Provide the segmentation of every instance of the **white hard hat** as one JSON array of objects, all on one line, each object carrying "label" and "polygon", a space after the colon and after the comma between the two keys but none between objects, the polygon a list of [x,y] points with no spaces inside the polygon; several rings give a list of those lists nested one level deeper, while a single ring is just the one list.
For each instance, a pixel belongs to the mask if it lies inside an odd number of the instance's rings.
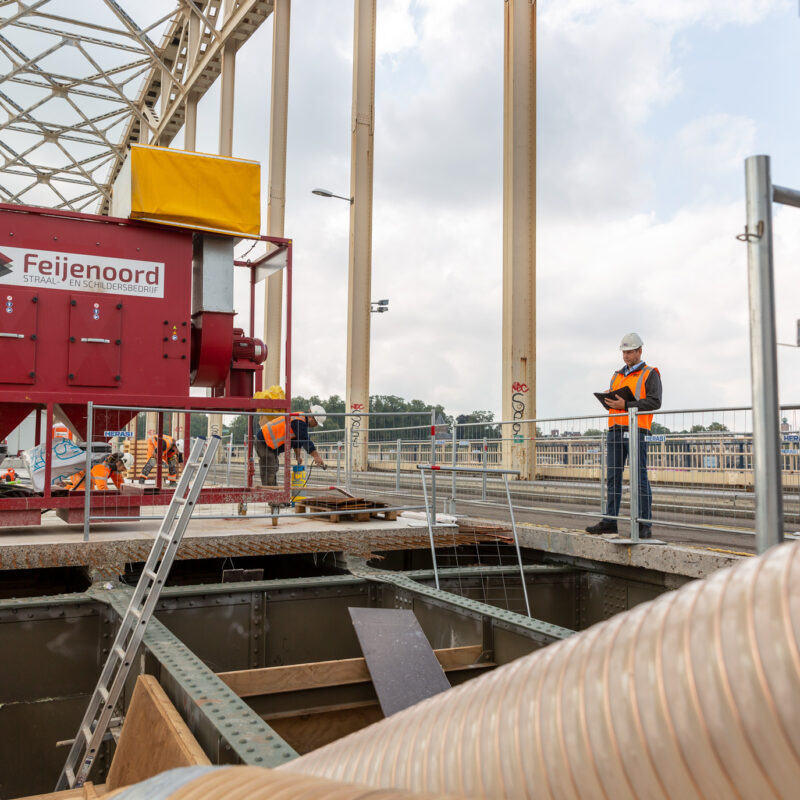
[{"label": "white hard hat", "polygon": [[322,406],[318,405],[312,405],[310,410],[311,412],[311,416],[313,416],[319,426],[323,426],[327,418],[327,414],[325,410]]},{"label": "white hard hat", "polygon": [[631,332],[622,337],[619,349],[623,351],[637,350],[643,346],[643,342],[640,336],[636,333]]}]

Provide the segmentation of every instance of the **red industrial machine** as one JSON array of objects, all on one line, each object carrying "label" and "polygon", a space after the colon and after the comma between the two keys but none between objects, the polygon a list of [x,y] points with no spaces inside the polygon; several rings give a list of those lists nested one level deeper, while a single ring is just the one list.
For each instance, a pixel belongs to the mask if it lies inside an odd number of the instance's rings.
[{"label": "red industrial machine", "polygon": [[[46,453],[50,452],[53,421],[63,422],[83,441],[87,435],[87,404],[122,407],[128,410],[96,410],[91,427],[93,440],[102,441],[104,430],[121,430],[142,408],[213,411],[228,414],[257,409],[253,394],[261,388],[261,365],[267,357],[265,345],[254,337],[253,300],[258,269],[274,258],[287,264],[286,397],[291,397],[290,370],[291,312],[291,240],[262,237],[268,254],[252,262],[233,261],[233,238],[159,224],[28,207],[0,204],[0,289],[4,303],[0,315],[0,440],[6,437],[32,412],[37,412],[37,437],[42,413],[46,414]],[[0,497],[0,525],[39,524],[42,508],[83,508],[84,498],[52,492],[48,462],[43,494],[24,497]],[[137,506],[169,502],[169,490],[142,490],[126,486],[124,494],[104,493],[92,498],[92,514],[126,515]],[[272,491],[253,487],[252,453],[245,487],[204,489],[200,502],[282,501],[289,498],[287,470],[285,486]],[[251,305],[248,336],[243,327],[234,327],[233,266],[250,270]],[[211,397],[191,396],[191,387],[208,387]],[[289,401],[274,400],[270,405],[288,411]]]}]

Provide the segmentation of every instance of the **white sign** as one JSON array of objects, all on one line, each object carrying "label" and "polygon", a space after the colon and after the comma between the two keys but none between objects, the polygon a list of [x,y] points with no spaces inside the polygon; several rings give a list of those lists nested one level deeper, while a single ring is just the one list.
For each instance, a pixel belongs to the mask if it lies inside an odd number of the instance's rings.
[{"label": "white sign", "polygon": [[800,441],[800,435],[794,434],[787,434],[783,436],[783,441],[790,442]]},{"label": "white sign", "polygon": [[653,442],[666,442],[666,435],[662,434],[658,434],[656,435],[647,435],[644,437],[646,441]]},{"label": "white sign", "polygon": [[164,294],[165,263],[102,256],[97,254],[69,253],[3,246],[0,261],[4,266],[0,278],[0,286],[28,286],[36,288],[91,292],[162,298]]},{"label": "white sign", "polygon": [[116,437],[127,438],[133,438],[133,432],[125,430],[115,431],[110,431],[106,430],[103,435],[106,438],[112,438]]}]

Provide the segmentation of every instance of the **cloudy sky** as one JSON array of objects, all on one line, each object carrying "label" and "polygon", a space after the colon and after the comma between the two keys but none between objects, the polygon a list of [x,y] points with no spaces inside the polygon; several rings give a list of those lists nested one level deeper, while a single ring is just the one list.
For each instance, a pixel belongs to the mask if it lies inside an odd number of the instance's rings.
[{"label": "cloudy sky", "polygon": [[[663,371],[665,409],[750,404],[746,248],[734,238],[744,227],[744,157],[758,152],[772,155],[774,182],[800,189],[798,2],[791,0],[540,0],[538,6],[537,404],[539,417],[595,413],[592,391],[602,389],[619,360],[620,335],[635,329],[645,340],[645,358]],[[378,0],[372,299],[391,298],[391,312],[372,317],[371,392],[441,403],[453,414],[486,408],[500,415],[501,381],[503,0]],[[292,13],[286,234],[295,240],[295,392],[344,395],[349,210],[345,202],[310,195],[317,185],[347,195],[349,184],[353,0],[292,0]],[[238,53],[234,156],[261,160],[266,190],[272,24],[270,19]],[[800,309],[800,210],[775,206],[778,341],[793,342]],[[800,403],[800,349],[779,348],[781,400]],[[218,90],[213,88],[201,102],[197,149],[217,151]]]},{"label": "cloudy sky", "polygon": [[[759,152],[772,155],[774,182],[800,188],[800,156],[797,149],[800,18],[793,0],[544,0],[538,11],[538,137],[537,404],[539,417],[595,412],[591,391],[602,387],[618,360],[618,340],[629,329],[642,333],[646,358],[663,371],[665,408],[728,406],[750,402],[746,250],[734,237],[744,226],[743,158]],[[373,298],[391,298],[391,312],[372,318],[371,392],[442,403],[454,414],[482,408],[501,411],[501,221],[503,2],[499,0],[378,0],[373,263]],[[349,193],[353,3],[293,0],[286,232],[295,242],[296,317],[295,386],[299,393],[344,393],[348,214],[346,203],[310,195],[316,185]],[[235,154],[267,161],[270,23],[239,55]],[[800,309],[800,211],[776,206],[776,272],[779,340],[793,342]],[[781,400],[800,402],[800,350],[780,348]],[[217,138],[209,116],[207,146],[212,150]],[[207,97],[210,115],[216,111],[216,98]]]}]

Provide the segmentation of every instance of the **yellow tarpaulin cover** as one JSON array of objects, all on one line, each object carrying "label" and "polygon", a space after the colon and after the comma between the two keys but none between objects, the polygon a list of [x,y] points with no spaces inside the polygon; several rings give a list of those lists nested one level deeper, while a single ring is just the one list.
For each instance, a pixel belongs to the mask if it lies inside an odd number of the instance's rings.
[{"label": "yellow tarpaulin cover", "polygon": [[[277,385],[271,385],[268,390],[255,392],[254,399],[285,399],[285,393],[281,386]],[[281,415],[268,413],[280,410],[269,406],[256,409],[263,414],[259,421],[262,425]]]},{"label": "yellow tarpaulin cover", "polygon": [[260,230],[260,163],[252,161],[141,145],[132,145],[130,154],[131,166],[131,204],[130,219],[144,219],[214,232],[258,237]]}]

